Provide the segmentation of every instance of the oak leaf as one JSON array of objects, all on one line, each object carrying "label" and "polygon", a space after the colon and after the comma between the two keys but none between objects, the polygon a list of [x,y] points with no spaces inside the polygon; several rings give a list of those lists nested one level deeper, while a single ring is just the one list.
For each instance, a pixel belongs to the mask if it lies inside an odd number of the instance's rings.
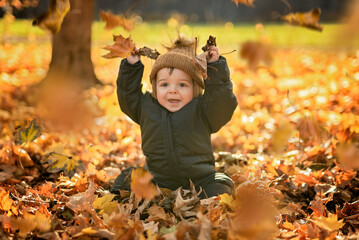
[{"label": "oak leaf", "polygon": [[338,216],[335,214],[328,213],[328,217],[323,217],[325,216],[317,217],[315,215],[311,221],[317,225],[319,227],[328,231],[336,231],[340,229],[340,228],[344,226],[343,220],[339,220],[338,222]]},{"label": "oak leaf", "polygon": [[38,123],[37,124],[37,120],[35,117],[30,123],[28,127],[24,129],[20,129],[18,135],[18,144],[23,145],[33,141],[38,137],[41,135],[41,129]]},{"label": "oak leaf", "polygon": [[102,10],[100,10],[100,17],[102,21],[106,22],[105,29],[108,30],[112,29],[116,27],[120,26],[127,31],[132,31],[134,27],[134,20],[132,19],[127,19],[123,16],[117,16],[115,15],[110,12],[106,12]]},{"label": "oak leaf", "polygon": [[70,0],[50,0],[49,7],[49,8],[47,12],[43,14],[38,16],[32,23],[32,25],[38,25],[40,28],[51,31],[53,35],[54,34],[58,33],[61,27],[64,18],[69,11],[70,9]]},{"label": "oak leaf", "polygon": [[281,17],[281,19],[289,23],[289,24],[303,26],[312,29],[320,31],[322,31],[324,27],[318,24],[321,12],[321,8],[316,8],[308,12],[300,13],[290,13],[287,15]]},{"label": "oak leaf", "polygon": [[109,45],[103,48],[106,50],[107,50],[111,51],[102,57],[107,58],[109,58],[107,59],[118,57],[122,58],[126,58],[131,55],[135,48],[135,45],[132,40],[131,37],[125,38],[121,35],[114,35],[113,37],[114,43],[115,41],[114,45],[110,46]]},{"label": "oak leaf", "polygon": [[154,198],[157,194],[157,190],[155,186],[150,180],[154,177],[153,176],[150,172],[145,170],[142,168],[137,168],[132,171],[131,176],[131,191],[138,197],[142,199],[143,198],[150,200]]},{"label": "oak leaf", "polygon": [[69,174],[75,170],[75,168],[79,166],[79,161],[71,156],[67,156],[62,154],[52,152],[48,154],[40,161],[43,163],[47,163],[49,164],[48,171],[51,172],[59,172],[63,171],[64,173]]},{"label": "oak leaf", "polygon": [[247,6],[252,7],[254,7],[253,2],[256,0],[232,0],[238,7],[239,2],[240,3]]}]

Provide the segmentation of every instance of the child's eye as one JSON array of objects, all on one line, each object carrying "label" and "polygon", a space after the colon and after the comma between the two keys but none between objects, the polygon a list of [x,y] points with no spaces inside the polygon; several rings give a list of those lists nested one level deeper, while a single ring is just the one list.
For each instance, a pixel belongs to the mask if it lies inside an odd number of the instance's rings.
[{"label": "child's eye", "polygon": [[161,83],[160,86],[163,87],[167,87],[169,85],[166,83]]},{"label": "child's eye", "polygon": [[180,87],[186,87],[189,86],[185,83],[180,83]]}]

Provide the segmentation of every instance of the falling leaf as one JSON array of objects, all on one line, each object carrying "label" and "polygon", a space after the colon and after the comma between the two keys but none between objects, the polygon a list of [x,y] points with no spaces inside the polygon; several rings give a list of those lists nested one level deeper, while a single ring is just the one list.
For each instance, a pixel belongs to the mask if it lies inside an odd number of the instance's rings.
[{"label": "falling leaf", "polygon": [[338,221],[338,216],[335,214],[330,213],[329,212],[328,217],[323,217],[325,216],[317,217],[315,215],[311,221],[321,228],[322,228],[328,231],[336,231],[340,229],[340,228],[344,226],[343,220]]},{"label": "falling leaf", "polygon": [[338,145],[336,149],[339,163],[346,169],[351,170],[359,170],[359,148],[353,143],[349,143],[343,142]]},{"label": "falling leaf", "polygon": [[105,213],[109,215],[110,215],[113,213],[118,213],[119,211],[119,209],[117,203],[112,201],[113,199],[113,198],[117,195],[108,193],[102,197],[98,198],[96,198],[92,204],[92,206],[96,209],[100,209],[100,214]]},{"label": "falling leaf", "polygon": [[305,116],[299,119],[298,120],[296,124],[298,129],[300,138],[305,142],[314,141],[318,143],[320,143],[326,139],[327,138],[327,134],[325,130],[319,123],[312,115],[308,116]]},{"label": "falling leaf", "polygon": [[153,176],[150,172],[145,170],[142,168],[138,168],[133,170],[132,169],[131,178],[131,191],[135,193],[135,195],[139,198],[144,198],[150,200],[154,198],[157,194],[157,190],[155,186],[150,180],[154,177]]},{"label": "falling leaf", "polygon": [[49,164],[48,171],[51,172],[58,172],[63,171],[67,174],[74,171],[77,166],[78,168],[79,164],[79,163],[77,159],[76,159],[71,156],[67,156],[62,154],[54,153],[56,152],[52,152],[48,154],[40,161],[43,163],[47,163]]},{"label": "falling leaf", "polygon": [[303,26],[312,29],[320,31],[322,31],[324,27],[318,24],[321,12],[321,8],[316,8],[308,12],[302,13],[290,13],[287,15],[281,17],[282,19],[290,24],[295,25]]},{"label": "falling leaf", "polygon": [[102,10],[100,10],[100,17],[102,21],[106,22],[105,29],[108,30],[112,29],[116,27],[120,26],[127,31],[132,31],[134,27],[134,20],[132,19],[127,19],[123,16],[117,16],[115,15],[110,12],[106,12]]},{"label": "falling leaf", "polygon": [[238,7],[239,2],[240,3],[247,6],[252,7],[254,7],[253,2],[256,0],[232,0]]},{"label": "falling leaf", "polygon": [[18,144],[23,145],[33,141],[38,137],[41,135],[41,129],[39,125],[37,124],[37,120],[36,118],[31,121],[29,126],[27,128],[19,130],[18,139]]},{"label": "falling leaf", "polygon": [[110,52],[102,57],[106,58],[114,58],[116,57],[125,58],[131,55],[135,48],[135,45],[132,40],[131,37],[125,38],[121,35],[116,36],[115,34],[113,37],[114,43],[115,41],[114,45],[110,46],[109,45],[103,48],[106,50],[109,50]]},{"label": "falling leaf", "polygon": [[241,45],[240,55],[242,59],[243,58],[246,59],[248,63],[248,68],[253,71],[257,69],[260,63],[262,62],[268,66],[270,66],[272,62],[272,51],[271,47],[268,43],[261,41],[247,41]]},{"label": "falling leaf", "polygon": [[271,143],[271,151],[275,154],[279,154],[283,153],[284,150],[289,138],[290,138],[293,133],[294,130],[292,126],[289,122],[285,121],[281,121],[275,131],[273,133],[270,141]]},{"label": "falling leaf", "polygon": [[40,28],[51,31],[53,35],[54,34],[58,33],[61,27],[64,18],[69,11],[70,9],[70,0],[50,0],[49,7],[48,11],[44,14],[40,15],[34,20],[32,24],[34,25],[38,25]]}]

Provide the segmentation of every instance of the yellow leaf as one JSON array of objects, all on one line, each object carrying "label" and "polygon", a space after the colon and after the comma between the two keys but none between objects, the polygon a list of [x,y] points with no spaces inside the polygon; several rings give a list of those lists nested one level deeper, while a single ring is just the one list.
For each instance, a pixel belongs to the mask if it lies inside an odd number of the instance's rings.
[{"label": "yellow leaf", "polygon": [[51,219],[43,213],[37,212],[34,214],[36,215],[25,212],[24,213],[23,218],[17,220],[18,224],[20,228],[19,235],[23,237],[24,237],[29,233],[35,229],[38,229],[43,232],[50,230],[51,226]]},{"label": "yellow leaf", "polygon": [[321,12],[322,11],[318,8],[314,8],[316,9],[309,11],[311,12],[299,13],[291,13],[282,17],[282,19],[290,24],[294,25],[298,25],[302,26],[316,30],[321,31],[323,30],[323,27],[318,23]]},{"label": "yellow leaf", "polygon": [[132,171],[131,176],[131,191],[134,192],[137,197],[142,198],[149,200],[153,199],[157,194],[157,190],[155,186],[151,181],[153,177],[153,175],[148,171],[146,171],[142,168],[137,168]]},{"label": "yellow leaf", "polygon": [[93,227],[89,227],[85,228],[81,230],[82,232],[82,233],[91,235],[92,234],[98,233],[96,232],[98,231],[91,228]]},{"label": "yellow leaf", "polygon": [[28,127],[23,130],[24,129],[19,130],[18,143],[21,145],[31,142],[41,135],[41,129],[39,125],[38,125],[36,121],[37,121],[35,117],[30,123],[29,127]]},{"label": "yellow leaf", "polygon": [[271,149],[274,154],[282,154],[285,149],[286,144],[288,140],[292,134],[294,130],[292,126],[286,121],[282,122],[281,122],[277,128],[273,133],[271,139]]},{"label": "yellow leaf", "polygon": [[48,171],[51,172],[58,172],[63,171],[66,173],[68,173],[72,171],[79,165],[78,160],[74,159],[73,157],[60,154],[54,152],[50,152],[42,161],[42,163],[45,163],[46,162],[50,164],[49,168],[48,166]]},{"label": "yellow leaf", "polygon": [[232,210],[234,207],[234,201],[232,196],[227,194],[228,193],[223,193],[225,194],[220,195],[220,200],[219,204],[221,205],[225,205],[231,208]]},{"label": "yellow leaf", "polygon": [[343,220],[338,221],[338,216],[335,214],[333,214],[329,213],[328,217],[320,216],[322,217],[313,217],[312,223],[313,222],[319,227],[329,231],[336,231],[340,229],[344,225]]},{"label": "yellow leaf", "polygon": [[109,215],[111,215],[112,212],[119,212],[118,206],[116,202],[112,202],[113,198],[117,195],[113,194],[107,194],[102,197],[98,198],[95,199],[92,205],[95,209],[100,209],[100,214],[105,213]]},{"label": "yellow leaf", "polygon": [[50,0],[49,7],[48,11],[45,13],[36,17],[32,24],[37,25],[41,28],[52,32],[52,34],[56,34],[60,29],[64,18],[69,11],[70,9],[70,1],[68,0]]}]

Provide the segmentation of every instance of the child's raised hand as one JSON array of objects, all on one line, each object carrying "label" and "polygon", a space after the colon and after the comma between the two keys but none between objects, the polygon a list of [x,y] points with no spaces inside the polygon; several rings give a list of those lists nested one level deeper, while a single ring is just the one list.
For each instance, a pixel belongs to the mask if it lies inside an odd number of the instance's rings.
[{"label": "child's raised hand", "polygon": [[211,46],[209,52],[209,59],[208,61],[209,63],[216,62],[219,58],[218,48],[215,46]]},{"label": "child's raised hand", "polygon": [[128,57],[127,58],[128,63],[133,64],[134,64],[140,60],[140,54],[137,54],[139,50],[136,47],[132,52],[130,56]]}]

